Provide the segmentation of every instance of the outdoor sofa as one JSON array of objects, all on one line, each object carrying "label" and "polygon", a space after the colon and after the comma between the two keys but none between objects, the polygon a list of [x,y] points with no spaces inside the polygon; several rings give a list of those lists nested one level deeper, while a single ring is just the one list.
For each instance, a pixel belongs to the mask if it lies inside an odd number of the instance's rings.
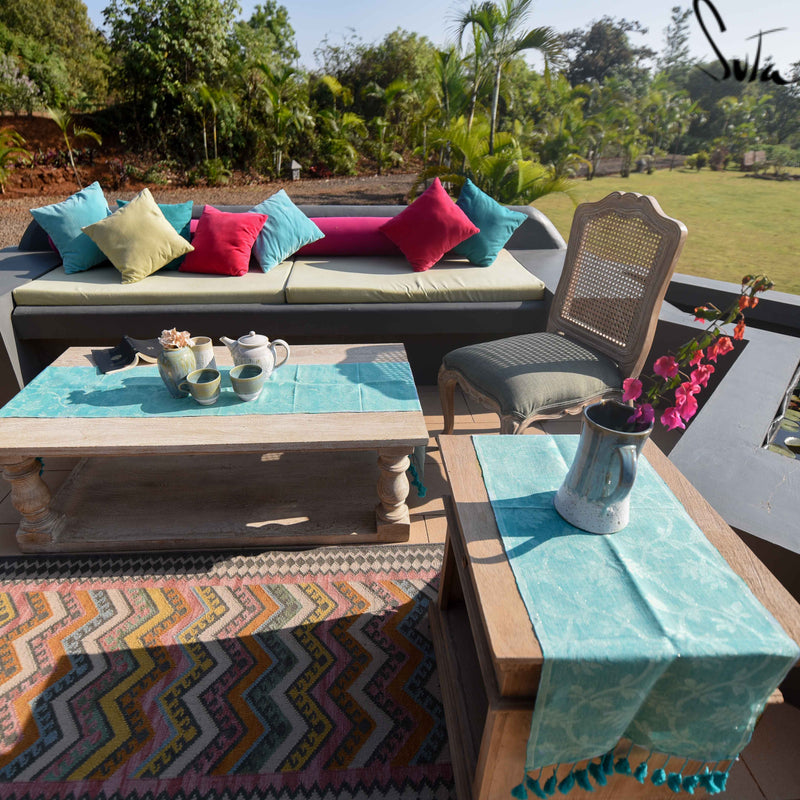
[{"label": "outdoor sofa", "polygon": [[[107,264],[67,276],[43,229],[33,220],[17,246],[0,250],[0,330],[3,346],[0,358],[4,402],[70,345],[117,345],[124,334],[136,338],[154,338],[165,328],[185,329],[196,335],[237,337],[251,330],[298,344],[327,343],[404,342],[417,382],[433,384],[443,355],[454,347],[544,328],[548,293],[539,275],[560,273],[566,244],[551,222],[538,210],[526,206],[513,208],[526,216],[490,267],[474,266],[465,259],[445,258],[428,271],[415,273],[402,255],[294,255],[265,274],[253,266],[245,276],[200,275],[173,271],[156,273],[137,283],[121,284],[119,271]],[[339,217],[394,217],[408,207],[369,205],[299,205],[308,218]],[[238,213],[251,211],[249,206],[217,206],[220,210]],[[198,219],[205,205],[195,201],[191,215]]]}]

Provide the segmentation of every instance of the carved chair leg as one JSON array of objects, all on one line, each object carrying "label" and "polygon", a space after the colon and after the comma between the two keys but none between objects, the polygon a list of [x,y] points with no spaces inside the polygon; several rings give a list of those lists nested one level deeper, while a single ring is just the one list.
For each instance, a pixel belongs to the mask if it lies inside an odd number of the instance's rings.
[{"label": "carved chair leg", "polygon": [[457,380],[453,378],[446,378],[439,376],[438,384],[443,416],[443,434],[452,434],[454,427],[454,397]]},{"label": "carved chair leg", "polygon": [[500,415],[500,434],[512,434],[521,433],[522,429],[519,422],[511,416],[504,416]]}]

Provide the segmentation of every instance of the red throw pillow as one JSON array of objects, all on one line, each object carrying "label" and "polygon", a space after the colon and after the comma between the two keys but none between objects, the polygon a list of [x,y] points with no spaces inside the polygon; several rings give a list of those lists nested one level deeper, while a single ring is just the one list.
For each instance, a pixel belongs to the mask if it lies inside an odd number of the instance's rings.
[{"label": "red throw pillow", "polygon": [[298,252],[299,256],[316,255],[340,256],[353,255],[402,255],[401,251],[388,237],[379,230],[381,226],[393,218],[391,217],[316,217],[310,219],[325,234],[323,238],[303,246]]},{"label": "red throw pillow", "polygon": [[403,211],[380,227],[381,231],[398,246],[416,271],[426,271],[443,257],[445,253],[469,237],[480,231],[449,196],[437,177],[428,189]]},{"label": "red throw pillow", "polygon": [[240,276],[248,273],[251,250],[253,245],[268,217],[262,214],[222,212],[212,206],[206,205],[199,219],[197,228],[192,239],[193,252],[188,253],[180,267],[180,271],[187,272]]}]

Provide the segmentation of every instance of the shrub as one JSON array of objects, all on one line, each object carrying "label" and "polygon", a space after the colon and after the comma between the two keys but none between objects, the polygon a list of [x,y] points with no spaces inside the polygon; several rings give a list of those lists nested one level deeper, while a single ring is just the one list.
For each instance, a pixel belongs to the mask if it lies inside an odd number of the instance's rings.
[{"label": "shrub", "polygon": [[697,153],[687,156],[684,162],[685,166],[691,169],[699,170],[707,164],[709,159],[708,153],[705,151],[698,151]]},{"label": "shrub", "polygon": [[731,157],[730,151],[725,147],[718,147],[713,150],[709,158],[709,165],[712,170],[717,171],[726,170]]}]

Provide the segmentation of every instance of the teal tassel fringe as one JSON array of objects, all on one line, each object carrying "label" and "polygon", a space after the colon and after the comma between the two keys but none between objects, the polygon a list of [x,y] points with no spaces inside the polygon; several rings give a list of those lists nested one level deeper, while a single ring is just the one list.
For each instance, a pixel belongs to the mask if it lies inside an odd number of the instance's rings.
[{"label": "teal tassel fringe", "polygon": [[673,772],[669,774],[666,781],[668,788],[672,791],[676,793],[680,793],[682,786],[682,774]]},{"label": "teal tassel fringe", "polygon": [[[601,757],[588,763],[582,769],[576,769],[577,764],[573,764],[572,768],[562,781],[558,782],[557,774],[560,765],[556,765],[552,775],[541,785],[541,769],[537,780],[526,775],[525,780],[511,791],[512,796],[518,800],[527,800],[529,789],[539,800],[545,800],[555,794],[556,790],[566,795],[577,785],[581,789],[588,792],[596,791],[589,777],[599,786],[607,786],[607,776],[614,773],[631,776],[641,784],[645,783],[648,776],[648,763],[653,752],[632,770],[628,757],[624,756],[614,761],[613,750]],[[674,793],[685,792],[693,796],[698,787],[702,788],[710,795],[715,795],[725,791],[733,761],[729,763],[727,770],[711,769],[705,764],[702,771],[684,776],[683,771],[688,763],[688,758],[678,771],[667,773],[665,769],[670,759],[662,767],[653,771],[650,780],[654,786],[666,785]]]},{"label": "teal tassel fringe", "polygon": [[525,781],[522,783],[512,788],[511,795],[518,800],[527,800],[528,796],[527,791],[525,787]]},{"label": "teal tassel fringe", "polygon": [[602,768],[606,775],[611,775],[614,771],[614,758],[613,751],[609,751],[602,759]]},{"label": "teal tassel fringe", "polygon": [[614,770],[616,773],[630,776],[632,773],[631,767],[629,761],[627,757],[623,757],[618,759],[614,765]]},{"label": "teal tassel fringe", "polygon": [[559,783],[558,788],[559,792],[563,794],[567,794],[571,791],[575,784],[575,779],[573,771],[569,771],[571,772]]},{"label": "teal tassel fringe", "polygon": [[546,800],[548,796],[541,787],[538,780],[528,777],[527,776],[526,781],[527,788],[531,790],[536,797]]},{"label": "teal tassel fringe", "polygon": [[662,785],[666,782],[667,778],[665,770],[662,768],[658,768],[660,769],[655,770],[652,776],[651,781],[653,785],[658,786]]},{"label": "teal tassel fringe", "polygon": [[427,489],[420,480],[416,469],[413,464],[410,464],[408,470],[411,476],[410,484],[416,488],[418,496],[423,499],[426,495]]},{"label": "teal tassel fringe", "polygon": [[720,792],[724,792],[726,790],[727,782],[729,775],[730,767],[724,772],[718,772],[716,782]]},{"label": "teal tassel fringe", "polygon": [[588,767],[588,771],[595,781],[600,787],[607,785],[607,778],[600,762],[591,762]]},{"label": "teal tassel fringe", "polygon": [[579,787],[589,792],[593,792],[594,788],[591,783],[586,768],[574,771],[574,773],[576,782]]},{"label": "teal tassel fringe", "polygon": [[699,775],[695,774],[696,775],[686,776],[683,780],[682,786],[684,790],[689,794],[694,794],[696,788],[699,783]]}]

